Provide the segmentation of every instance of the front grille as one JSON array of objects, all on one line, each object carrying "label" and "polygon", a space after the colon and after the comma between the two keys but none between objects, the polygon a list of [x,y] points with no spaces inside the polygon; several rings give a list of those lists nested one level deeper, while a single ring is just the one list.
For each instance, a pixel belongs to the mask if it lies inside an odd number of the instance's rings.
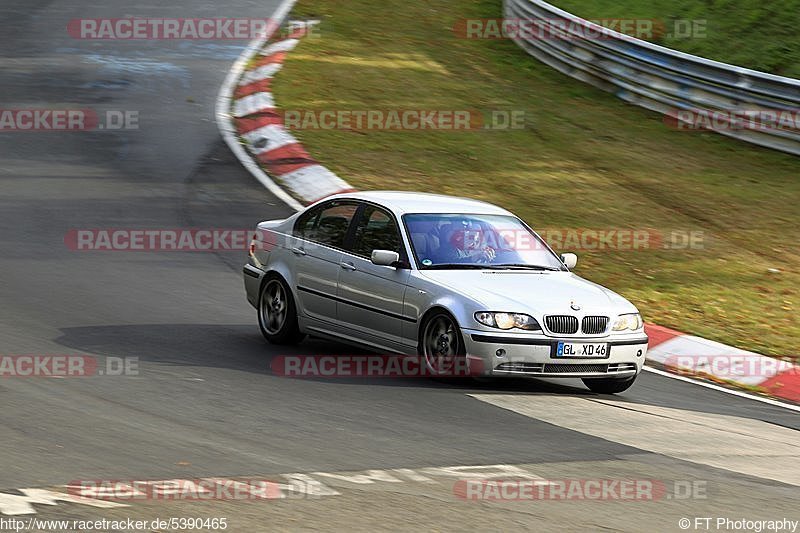
[{"label": "front grille", "polygon": [[506,362],[497,366],[495,370],[499,371],[534,374],[568,374],[572,373],[585,374],[612,374],[636,371],[636,363],[587,364],[568,364],[548,363]]},{"label": "front grille", "polygon": [[608,327],[609,318],[604,316],[585,316],[582,321],[581,329],[584,334],[596,335],[604,333]]},{"label": "front grille", "polygon": [[608,364],[544,364],[544,373],[606,373],[608,368]]},{"label": "front grille", "polygon": [[556,334],[573,334],[577,332],[579,323],[577,318],[573,316],[563,315],[554,315],[545,317],[546,324],[549,331]]}]

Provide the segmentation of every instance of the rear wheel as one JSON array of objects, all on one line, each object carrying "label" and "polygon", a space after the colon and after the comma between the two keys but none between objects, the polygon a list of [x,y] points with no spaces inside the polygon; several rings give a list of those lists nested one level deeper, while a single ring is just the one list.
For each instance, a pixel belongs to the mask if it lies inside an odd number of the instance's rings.
[{"label": "rear wheel", "polygon": [[424,358],[428,371],[435,376],[443,377],[462,376],[466,375],[466,349],[458,325],[455,320],[450,314],[443,311],[437,311],[424,321],[420,338],[420,353]]},{"label": "rear wheel", "polygon": [[258,316],[259,326],[263,335],[271,344],[296,344],[306,336],[299,331],[296,308],[291,292],[281,277],[273,274],[269,276],[262,286],[258,304]]},{"label": "rear wheel", "polygon": [[632,386],[636,379],[636,376],[628,378],[587,378],[582,380],[587,387],[593,392],[601,394],[613,394],[623,392]]}]

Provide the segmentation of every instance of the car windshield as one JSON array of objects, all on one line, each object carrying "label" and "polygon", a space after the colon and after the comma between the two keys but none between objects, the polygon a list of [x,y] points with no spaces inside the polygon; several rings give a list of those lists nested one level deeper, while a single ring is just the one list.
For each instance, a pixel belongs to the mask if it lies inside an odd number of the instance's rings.
[{"label": "car windshield", "polygon": [[463,269],[472,268],[550,270],[564,270],[562,263],[537,235],[530,231],[526,225],[516,217],[503,215],[457,214],[408,214],[403,217],[410,239],[415,257],[421,269]]}]

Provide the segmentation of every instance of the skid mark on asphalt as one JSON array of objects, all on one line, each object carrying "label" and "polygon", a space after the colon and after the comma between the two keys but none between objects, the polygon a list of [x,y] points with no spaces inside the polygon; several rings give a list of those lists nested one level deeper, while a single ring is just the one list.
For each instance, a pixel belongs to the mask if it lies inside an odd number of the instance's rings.
[{"label": "skid mark on asphalt", "polygon": [[687,410],[629,403],[620,401],[563,397],[472,394],[472,398],[551,424],[647,451],[727,470],[800,486],[800,470],[797,466],[800,455],[800,435],[797,431],[757,420],[733,416],[692,412]]}]

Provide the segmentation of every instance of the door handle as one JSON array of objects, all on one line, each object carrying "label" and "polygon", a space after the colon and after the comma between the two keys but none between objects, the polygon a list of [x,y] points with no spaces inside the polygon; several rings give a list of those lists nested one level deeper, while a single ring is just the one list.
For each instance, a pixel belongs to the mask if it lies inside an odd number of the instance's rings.
[{"label": "door handle", "polygon": [[355,271],[356,269],[355,265],[351,263],[347,262],[342,262],[341,264],[340,262],[341,269],[342,268],[349,271]]},{"label": "door handle", "polygon": [[300,256],[304,256],[308,254],[301,248],[295,247],[294,247],[291,250],[294,254]]}]

